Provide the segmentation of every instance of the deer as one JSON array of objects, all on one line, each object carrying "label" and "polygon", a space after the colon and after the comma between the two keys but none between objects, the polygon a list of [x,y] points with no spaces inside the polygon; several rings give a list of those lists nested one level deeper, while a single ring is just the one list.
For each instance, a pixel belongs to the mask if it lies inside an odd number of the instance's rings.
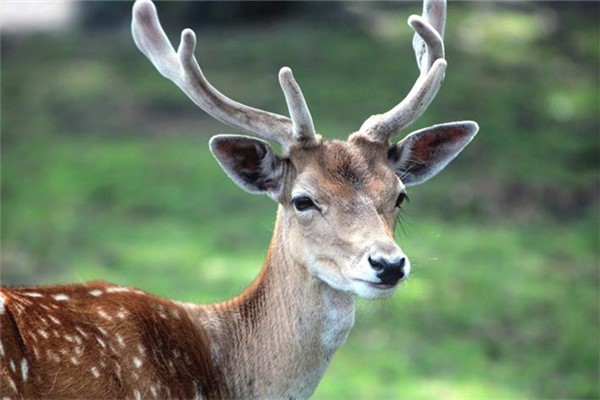
[{"label": "deer", "polygon": [[[443,0],[424,0],[422,15],[409,17],[408,24],[415,32],[413,43],[419,75],[407,96],[387,112],[369,117],[346,141],[325,139],[317,132],[302,92],[289,67],[280,69],[279,79],[290,117],[279,115],[244,105],[225,96],[208,82],[195,57],[196,36],[191,29],[182,30],[180,46],[175,50],[160,24],[156,8],[150,0],[137,0],[133,6],[132,31],[135,44],[162,75],[176,84],[197,106],[219,121],[253,135],[218,135],[211,138],[208,146],[225,173],[247,193],[265,194],[278,204],[275,225],[263,267],[253,282],[237,297],[215,304],[193,304],[162,298],[136,288],[98,281],[79,284],[0,288],[0,389],[2,399],[43,398],[69,399],[264,398],[308,398],[314,392],[336,350],[345,342],[354,323],[356,298],[387,299],[408,279],[412,264],[395,239],[395,228],[402,204],[407,198],[407,187],[423,183],[441,171],[475,137],[479,126],[473,121],[452,122],[420,129],[393,143],[392,137],[416,120],[425,111],[441,87],[447,65],[443,41],[446,7]],[[276,153],[269,142],[281,144],[281,154]]]}]

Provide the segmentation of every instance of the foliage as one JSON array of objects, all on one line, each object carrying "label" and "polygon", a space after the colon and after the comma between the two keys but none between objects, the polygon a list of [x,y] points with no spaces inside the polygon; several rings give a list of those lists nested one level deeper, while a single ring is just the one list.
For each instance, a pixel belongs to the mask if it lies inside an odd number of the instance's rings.
[{"label": "foliage", "polygon": [[[447,34],[449,68],[444,89],[415,128],[448,120],[475,119],[482,125],[480,135],[439,178],[413,190],[397,238],[415,265],[414,277],[390,301],[360,302],[356,325],[346,345],[339,351],[314,397],[321,398],[598,398],[599,311],[598,242],[598,109],[598,24],[589,11],[572,7],[560,12],[543,3],[525,5],[451,4]],[[184,95],[158,75],[133,46],[127,32],[92,34],[84,32],[67,36],[2,37],[2,283],[35,284],[101,279],[137,286],[160,295],[186,301],[213,302],[236,295],[253,279],[262,261],[272,229],[275,206],[270,199],[245,194],[224,176],[205,146],[210,134],[232,132],[195,109]],[[226,93],[243,102],[284,114],[286,106],[277,84],[276,70],[290,64],[303,88],[318,130],[328,137],[343,137],[357,128],[368,115],[389,109],[410,87],[416,75],[406,24],[407,9],[374,8],[361,15],[360,26],[323,24],[306,19],[262,26],[207,28],[199,32],[199,57],[209,79]]]}]

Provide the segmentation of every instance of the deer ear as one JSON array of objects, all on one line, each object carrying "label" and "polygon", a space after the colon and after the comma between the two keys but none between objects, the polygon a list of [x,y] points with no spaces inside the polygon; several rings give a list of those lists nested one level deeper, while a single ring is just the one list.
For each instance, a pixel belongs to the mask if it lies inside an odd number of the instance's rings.
[{"label": "deer ear", "polygon": [[392,145],[388,151],[388,159],[393,169],[406,186],[416,185],[424,182],[437,174],[453,160],[472,139],[479,129],[478,125],[471,121],[462,121],[432,126],[412,133],[396,144]]},{"label": "deer ear", "polygon": [[211,151],[221,166],[230,178],[243,189],[251,193],[257,194],[264,193],[275,199],[279,196],[285,170],[285,164],[281,158],[275,154],[268,143],[259,139],[236,135],[218,135],[211,138],[209,143]]}]

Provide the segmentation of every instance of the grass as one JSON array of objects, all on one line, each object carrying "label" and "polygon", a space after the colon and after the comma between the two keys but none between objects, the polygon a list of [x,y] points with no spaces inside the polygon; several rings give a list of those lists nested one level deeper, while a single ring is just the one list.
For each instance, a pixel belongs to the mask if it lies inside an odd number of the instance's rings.
[{"label": "grass", "polygon": [[[526,9],[503,7],[501,21],[509,21],[511,43],[505,41],[497,24],[478,24],[487,15],[485,7],[461,5],[451,16],[446,37],[451,65],[443,91],[415,128],[451,119],[475,118],[483,129],[469,148],[440,175],[422,187],[412,188],[398,240],[415,265],[413,277],[392,299],[384,302],[359,301],[356,323],[347,343],[335,356],[314,398],[438,398],[477,399],[598,398],[599,311],[598,236],[598,48],[588,43],[598,32],[597,24],[576,13],[557,14],[557,31],[539,31],[540,18],[554,11],[540,5]],[[249,284],[261,266],[272,229],[276,205],[268,198],[248,195],[228,180],[207,150],[209,135],[233,132],[198,112],[178,90],[161,78],[135,50],[126,35],[95,36],[84,33],[77,37],[2,38],[2,284],[38,284],[105,279],[184,301],[213,302],[232,297]],[[379,29],[332,28],[299,21],[264,28],[202,31],[201,62],[214,84],[236,99],[283,114],[286,109],[274,75],[280,65],[291,65],[307,97],[318,129],[328,137],[343,136],[357,128],[369,114],[386,110],[409,88],[415,73],[407,42],[411,36],[394,21],[405,16],[389,12]],[[500,54],[481,44],[459,47],[470,35],[482,33],[484,40],[515,54]],[[568,51],[561,51],[551,39],[560,34]]]}]

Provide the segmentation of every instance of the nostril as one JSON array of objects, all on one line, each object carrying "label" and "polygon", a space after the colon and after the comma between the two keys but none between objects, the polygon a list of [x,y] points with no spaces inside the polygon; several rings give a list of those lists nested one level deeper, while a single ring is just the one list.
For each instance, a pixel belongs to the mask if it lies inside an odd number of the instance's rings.
[{"label": "nostril", "polygon": [[403,260],[397,269],[398,272],[397,273],[398,280],[403,279],[406,275],[404,267],[404,260]]},{"label": "nostril", "polygon": [[369,256],[368,260],[371,266],[374,270],[378,272],[383,270],[385,266],[384,267],[383,263],[377,261],[370,257]]},{"label": "nostril", "polygon": [[404,256],[403,258],[402,258],[397,262],[396,267],[401,269],[403,270],[405,265],[406,259]]}]

